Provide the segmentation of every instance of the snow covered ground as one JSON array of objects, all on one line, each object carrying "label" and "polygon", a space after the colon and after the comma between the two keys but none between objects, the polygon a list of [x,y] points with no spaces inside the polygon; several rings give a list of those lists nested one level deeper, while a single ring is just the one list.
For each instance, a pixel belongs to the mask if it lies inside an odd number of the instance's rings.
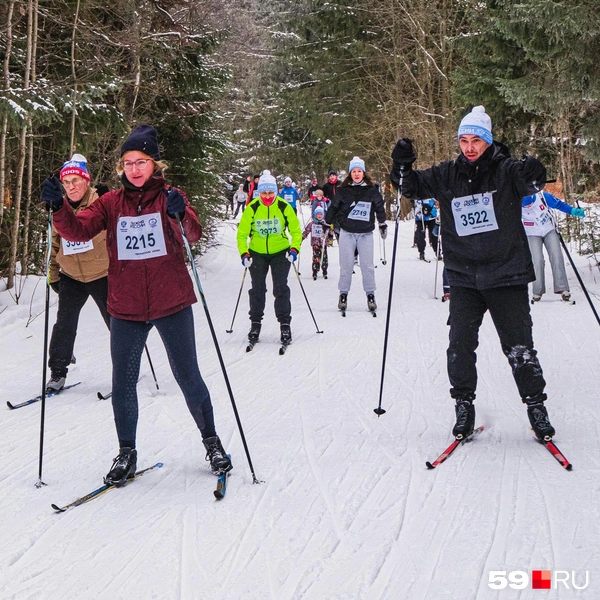
[{"label": "snow covered ground", "polygon": [[[394,226],[386,243],[387,265],[378,262],[378,318],[369,315],[357,268],[345,320],[337,310],[337,246],[330,253],[330,279],[311,280],[308,240],[302,247],[300,276],[322,333],[318,335],[295,276],[291,275],[294,342],[283,357],[278,356],[278,329],[269,299],[260,342],[249,355],[244,351],[248,326],[246,285],[232,334],[227,334],[243,272],[235,246],[235,224],[223,223],[220,244],[199,261],[200,276],[260,484],[254,486],[202,306],[194,307],[201,369],[213,396],[218,431],[235,462],[226,498],[218,503],[212,495],[216,480],[209,472],[200,438],[171,373],[158,335],[152,331],[148,343],[160,386],[158,393],[144,358],[140,383],[139,468],[163,461],[165,467],[64,514],[55,514],[50,503],[65,504],[99,486],[118,450],[110,401],[98,401],[95,393],[111,391],[108,333],[92,301],[83,309],[69,381],[82,384],[47,402],[43,481],[48,485],[37,490],[40,416],[40,403],[17,410],[0,409],[0,497],[0,599],[207,599],[338,600],[547,599],[600,599],[600,454],[598,376],[600,329],[569,266],[575,306],[566,305],[551,293],[532,308],[536,345],[548,384],[548,411],[557,430],[556,442],[575,467],[567,473],[533,437],[489,316],[483,323],[479,352],[478,423],[486,426],[484,433],[433,472],[424,467],[449,444],[453,415],[445,367],[447,305],[433,298],[435,263],[418,262],[410,222],[400,224],[382,417],[372,412],[378,403]],[[19,305],[15,305],[6,291],[0,293],[1,370],[0,387],[3,401],[19,402],[40,393],[45,293],[39,278],[28,279]],[[574,590],[571,580],[555,589],[492,590],[488,585],[490,571],[531,571],[538,569],[572,571],[580,588],[589,576],[587,589]],[[577,256],[581,272],[599,310],[600,273]],[[52,294],[51,325],[56,315],[56,296]],[[441,263],[436,294],[441,296]]]}]

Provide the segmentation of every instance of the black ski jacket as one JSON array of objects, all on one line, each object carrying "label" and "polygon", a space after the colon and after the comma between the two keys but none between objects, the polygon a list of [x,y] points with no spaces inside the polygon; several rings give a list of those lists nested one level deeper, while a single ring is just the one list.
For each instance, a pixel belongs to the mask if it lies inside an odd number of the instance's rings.
[{"label": "black ski jacket", "polygon": [[[385,223],[386,218],[384,201],[377,186],[348,185],[338,187],[335,195],[331,200],[331,204],[327,211],[325,219],[327,223],[339,224],[340,228],[352,233],[367,233],[375,230],[375,216],[380,224]],[[365,210],[369,212],[365,216],[355,215],[355,219],[350,217],[360,201]]]},{"label": "black ski jacket", "polygon": [[[535,280],[535,276],[529,248],[521,217],[523,196],[535,193],[546,183],[546,171],[541,162],[530,156],[520,160],[511,158],[509,148],[495,141],[476,162],[469,162],[462,153],[455,161],[447,161],[426,170],[411,170],[404,176],[402,191],[405,196],[412,199],[436,198],[440,204],[442,244],[444,259],[450,285],[480,289],[525,284]],[[452,205],[454,199],[486,192],[492,193],[494,210],[498,229],[469,235],[458,236]],[[391,180],[398,187],[398,170],[396,165],[391,174]]]}]

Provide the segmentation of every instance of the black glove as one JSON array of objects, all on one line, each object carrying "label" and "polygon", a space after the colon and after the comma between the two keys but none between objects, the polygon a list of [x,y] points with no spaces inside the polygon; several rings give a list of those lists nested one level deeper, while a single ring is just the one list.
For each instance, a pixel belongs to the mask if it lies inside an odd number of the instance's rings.
[{"label": "black glove", "polygon": [[62,207],[63,201],[63,194],[60,182],[57,177],[53,176],[44,180],[42,184],[41,199],[46,205],[47,210],[57,211]]},{"label": "black glove", "polygon": [[387,233],[388,227],[387,223],[385,223],[379,225],[379,229],[381,237],[384,241],[387,237]]},{"label": "black glove", "polygon": [[98,198],[99,197],[110,191],[109,187],[104,184],[99,184],[95,186]]},{"label": "black glove", "polygon": [[168,215],[172,218],[178,218],[182,219],[185,212],[186,207],[186,203],[184,198],[177,189],[171,188],[169,192],[164,191],[167,195],[167,211]]},{"label": "black glove", "polygon": [[50,286],[55,293],[58,294],[59,294],[60,286],[60,278],[58,281],[52,282],[51,281]]},{"label": "black glove", "polygon": [[394,166],[393,171],[399,175],[405,173],[411,169],[411,165],[415,162],[416,158],[413,147],[412,142],[409,138],[401,138],[396,144],[392,152],[392,157]]}]

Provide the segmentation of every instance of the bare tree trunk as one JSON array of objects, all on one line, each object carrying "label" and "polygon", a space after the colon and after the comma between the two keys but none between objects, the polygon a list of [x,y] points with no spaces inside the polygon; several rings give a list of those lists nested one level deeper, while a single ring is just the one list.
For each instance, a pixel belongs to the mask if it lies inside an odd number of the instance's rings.
[{"label": "bare tree trunk", "polygon": [[[23,231],[22,273],[27,277],[29,270],[29,249],[30,227],[30,220],[32,201],[33,177],[33,159],[34,147],[33,124],[32,119],[28,118],[28,123],[30,134],[28,148],[27,188],[26,204]],[[36,71],[35,67],[36,63],[38,23],[38,0],[33,0],[33,21],[31,67],[31,82],[34,83],[36,78]]]},{"label": "bare tree trunk", "polygon": [[[0,133],[0,191],[1,195],[0,208],[0,226],[2,225],[4,213],[4,204],[6,180],[6,140],[8,132],[8,118],[5,116],[2,123],[2,129]],[[10,89],[10,77],[9,66],[12,49],[12,19],[16,0],[12,0],[8,6],[7,23],[7,32],[6,53],[3,72],[4,76],[4,88],[6,92]]]},{"label": "bare tree trunk", "polygon": [[[19,244],[19,235],[20,219],[23,185],[23,177],[25,165],[27,149],[26,145],[29,117],[21,129],[18,150],[18,160],[16,174],[16,186],[14,204],[14,221],[12,231],[12,235],[7,278],[7,289],[14,288],[14,279],[16,272],[17,256]],[[24,79],[24,90],[29,89],[30,83],[33,41],[33,0],[28,0],[27,46]]]},{"label": "bare tree trunk", "polygon": [[76,66],[76,37],[80,5],[80,0],[77,0],[77,2],[72,31],[71,50],[71,69],[73,81],[72,100],[71,130],[70,149],[71,156],[75,151],[75,134],[77,110],[77,94],[78,88]]}]

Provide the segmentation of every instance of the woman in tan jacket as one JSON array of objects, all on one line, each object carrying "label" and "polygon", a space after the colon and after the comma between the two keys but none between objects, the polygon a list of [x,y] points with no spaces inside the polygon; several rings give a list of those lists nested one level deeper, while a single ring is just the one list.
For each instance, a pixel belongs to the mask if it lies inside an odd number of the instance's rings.
[{"label": "woman in tan jacket", "polygon": [[[64,387],[69,365],[71,362],[80,312],[90,295],[97,305],[106,324],[110,329],[110,317],[106,309],[108,288],[107,275],[109,261],[106,248],[106,234],[105,230],[87,242],[72,242],[60,236],[53,227],[51,260],[50,267],[50,286],[59,295],[57,320],[53,328],[49,351],[49,365],[51,372],[51,378],[47,384],[47,391],[58,392]],[[60,178],[69,207],[76,213],[86,209],[99,197],[96,190],[90,187],[90,176],[87,169],[87,160],[80,154],[74,154],[71,159],[62,166],[60,173]]]}]

